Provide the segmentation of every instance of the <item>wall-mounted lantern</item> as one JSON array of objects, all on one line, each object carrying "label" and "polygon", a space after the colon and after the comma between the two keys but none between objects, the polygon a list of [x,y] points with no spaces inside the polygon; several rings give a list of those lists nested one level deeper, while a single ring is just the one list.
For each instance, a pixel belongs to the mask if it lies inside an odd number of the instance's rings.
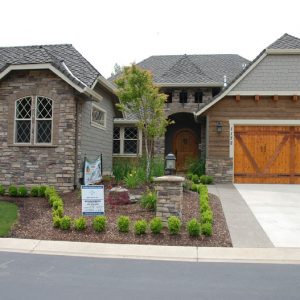
[{"label": "wall-mounted lantern", "polygon": [[176,171],[176,158],[174,154],[173,153],[169,153],[165,158],[165,175],[174,175]]},{"label": "wall-mounted lantern", "polygon": [[222,122],[218,121],[217,121],[216,125],[216,129],[218,133],[221,133],[223,129]]}]

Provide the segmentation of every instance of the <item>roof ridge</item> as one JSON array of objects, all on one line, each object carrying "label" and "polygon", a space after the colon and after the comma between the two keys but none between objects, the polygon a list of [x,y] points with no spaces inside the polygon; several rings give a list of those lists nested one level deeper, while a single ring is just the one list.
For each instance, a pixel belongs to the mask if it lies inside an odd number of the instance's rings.
[{"label": "roof ridge", "polygon": [[[281,37],[277,39],[267,47],[264,49],[273,49],[274,45],[275,46],[274,50],[275,49],[279,47],[282,49],[285,49],[281,47],[281,43],[284,43],[287,49],[289,49],[288,45],[296,42],[300,44],[300,38],[297,37],[289,34],[288,33],[284,33]],[[292,40],[285,40],[286,38],[290,39]],[[298,44],[297,47],[297,48],[300,48],[300,47]],[[292,47],[292,48],[296,48],[296,47]],[[295,46],[294,44],[293,46]]]},{"label": "roof ridge", "polygon": [[47,44],[33,45],[17,46],[4,46],[0,47],[0,49],[15,48],[23,48],[38,47],[53,46],[74,46],[71,44],[66,43],[64,44]]}]

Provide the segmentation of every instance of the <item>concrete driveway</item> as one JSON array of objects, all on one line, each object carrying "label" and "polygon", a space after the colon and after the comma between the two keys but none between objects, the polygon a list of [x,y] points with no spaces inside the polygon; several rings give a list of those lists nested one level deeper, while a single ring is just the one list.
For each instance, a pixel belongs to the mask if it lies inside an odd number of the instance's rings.
[{"label": "concrete driveway", "polygon": [[242,196],[252,211],[254,215],[276,248],[277,247],[300,247],[300,185],[262,184],[235,184],[236,188]]}]

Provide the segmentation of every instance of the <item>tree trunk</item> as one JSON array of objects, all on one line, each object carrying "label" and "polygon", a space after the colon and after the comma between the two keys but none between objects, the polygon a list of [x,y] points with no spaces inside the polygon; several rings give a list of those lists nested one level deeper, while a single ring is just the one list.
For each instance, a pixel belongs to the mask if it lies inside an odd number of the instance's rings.
[{"label": "tree trunk", "polygon": [[152,151],[151,149],[151,145],[149,145],[149,141],[148,138],[145,138],[145,143],[146,159],[146,178],[148,182],[150,180],[151,164],[151,155]]}]

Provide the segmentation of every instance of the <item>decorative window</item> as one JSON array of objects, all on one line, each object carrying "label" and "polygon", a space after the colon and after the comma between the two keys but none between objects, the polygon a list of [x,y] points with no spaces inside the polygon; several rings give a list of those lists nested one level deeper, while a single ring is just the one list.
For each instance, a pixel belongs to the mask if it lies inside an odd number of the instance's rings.
[{"label": "decorative window", "polygon": [[106,111],[102,109],[98,106],[94,104],[92,104],[91,113],[91,125],[96,127],[104,129],[106,126]]},{"label": "decorative window", "polygon": [[194,99],[196,104],[197,103],[202,103],[203,101],[203,93],[200,91],[196,91],[195,94]]},{"label": "decorative window", "polygon": [[53,104],[51,99],[44,97],[39,96],[35,97],[31,96],[29,97],[25,97],[16,101],[15,108],[15,144],[31,144],[34,139],[34,144],[51,144],[52,140],[52,128]]},{"label": "decorative window", "polygon": [[181,91],[179,97],[180,99],[180,103],[187,103],[188,94],[187,91]]},{"label": "decorative window", "polygon": [[138,154],[141,150],[139,149],[140,145],[139,131],[138,128],[134,127],[116,127],[114,128],[113,137],[113,152],[114,154],[125,155],[134,155]]}]

